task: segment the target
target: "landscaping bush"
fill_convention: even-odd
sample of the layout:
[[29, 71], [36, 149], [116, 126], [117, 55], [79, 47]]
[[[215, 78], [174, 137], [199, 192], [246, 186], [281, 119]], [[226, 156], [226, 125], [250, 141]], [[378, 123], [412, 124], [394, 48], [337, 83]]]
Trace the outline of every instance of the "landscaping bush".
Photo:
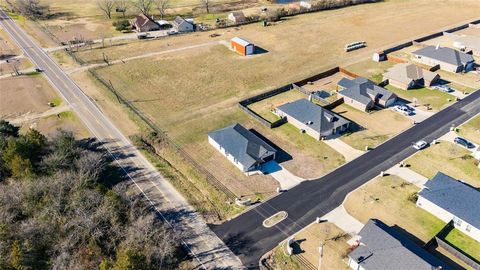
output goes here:
[[130, 22], [128, 20], [124, 19], [120, 20], [113, 22], [113, 25], [117, 31], [123, 31], [130, 30]]

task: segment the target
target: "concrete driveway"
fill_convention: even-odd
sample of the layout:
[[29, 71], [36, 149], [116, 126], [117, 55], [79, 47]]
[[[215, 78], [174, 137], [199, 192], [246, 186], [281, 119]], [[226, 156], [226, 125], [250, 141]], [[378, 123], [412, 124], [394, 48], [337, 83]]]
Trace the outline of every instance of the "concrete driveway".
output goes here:
[[428, 181], [428, 178], [421, 175], [410, 169], [406, 167], [401, 167], [397, 164], [391, 168], [386, 171], [386, 173], [393, 175], [395, 175], [415, 185], [420, 188], [423, 188], [424, 184]]
[[335, 224], [338, 227], [350, 235], [353, 236], [357, 235], [364, 225], [359, 221], [349, 214], [343, 206], [344, 205], [339, 206], [322, 217], [320, 218], [322, 219]]
[[352, 160], [364, 154], [364, 151], [359, 150], [352, 147], [338, 138], [334, 138], [334, 139], [325, 140], [322, 142], [324, 142], [329, 146], [344, 156], [347, 162]]
[[471, 142], [471, 143], [475, 145], [475, 147], [469, 149], [460, 145], [455, 143], [454, 140], [456, 137], [460, 137], [458, 134], [453, 131], [451, 131], [439, 138], [439, 140], [441, 140], [449, 142], [454, 143], [460, 147], [464, 148], [464, 149], [468, 150], [473, 153], [477, 151], [475, 150], [479, 148], [479, 145], [469, 140], [467, 140]]
[[294, 175], [279, 164], [275, 161], [270, 161], [264, 164], [263, 163], [261, 170], [263, 174], [267, 175], [271, 175], [274, 179], [278, 181], [282, 190], [287, 190], [299, 184], [303, 181], [305, 181], [305, 179], [299, 177]]

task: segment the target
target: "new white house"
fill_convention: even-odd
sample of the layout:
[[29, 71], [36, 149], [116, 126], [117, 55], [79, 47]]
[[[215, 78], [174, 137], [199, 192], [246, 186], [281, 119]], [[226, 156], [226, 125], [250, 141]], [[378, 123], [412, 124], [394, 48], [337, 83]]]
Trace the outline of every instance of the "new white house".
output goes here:
[[208, 141], [213, 146], [238, 168], [243, 172], [247, 173], [258, 169], [260, 165], [271, 160], [274, 160], [277, 150], [271, 146], [252, 132], [248, 130], [238, 123], [215, 131], [208, 134]]
[[453, 221], [454, 227], [474, 239], [480, 242], [480, 192], [474, 188], [445, 174], [438, 172], [432, 179], [427, 182], [422, 190], [418, 194], [417, 206], [429, 212], [445, 222]]

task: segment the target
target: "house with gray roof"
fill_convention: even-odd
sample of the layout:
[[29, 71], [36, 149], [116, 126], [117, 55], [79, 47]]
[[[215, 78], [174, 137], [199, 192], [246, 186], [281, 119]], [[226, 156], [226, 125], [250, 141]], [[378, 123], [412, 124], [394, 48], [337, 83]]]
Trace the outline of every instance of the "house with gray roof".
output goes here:
[[217, 130], [208, 134], [208, 141], [213, 146], [238, 168], [243, 172], [247, 173], [258, 169], [260, 165], [271, 160], [274, 160], [277, 150], [249, 130], [248, 130], [238, 123], [233, 125]]
[[480, 191], [466, 184], [440, 172], [438, 172], [431, 180], [427, 181], [423, 189], [418, 194], [417, 206], [429, 212], [437, 217], [447, 223], [453, 221], [453, 226], [472, 238], [480, 242]]
[[351, 122], [344, 118], [328, 110], [305, 99], [300, 99], [293, 102], [290, 102], [280, 106], [275, 109], [275, 113], [282, 118], [286, 118], [288, 122], [314, 138], [318, 140], [330, 137], [335, 134], [340, 134], [348, 130]]
[[351, 269], [358, 270], [428, 270], [440, 269], [445, 270], [449, 269], [446, 264], [409, 239], [395, 227], [390, 227], [379, 220], [371, 219], [365, 225], [359, 233], [360, 239], [357, 246], [348, 255], [348, 264]]
[[354, 79], [343, 78], [337, 83], [341, 90], [337, 93], [339, 97], [343, 98], [345, 104], [349, 105], [360, 110], [366, 111], [378, 106], [386, 108], [392, 105], [396, 101], [397, 97], [394, 93], [384, 88], [377, 85], [371, 81], [363, 77], [359, 77]]
[[411, 53], [415, 56], [415, 60], [423, 64], [430, 66], [439, 66], [443, 70], [456, 73], [464, 71], [467, 72], [473, 69], [475, 61], [472, 55], [450, 48], [446, 47], [436, 46], [427, 46]]
[[417, 87], [426, 87], [434, 85], [441, 78], [438, 74], [422, 68], [414, 64], [404, 63], [399, 63], [390, 68], [383, 76], [384, 79], [388, 79], [389, 84], [398, 88], [406, 90], [411, 89]]
[[188, 21], [183, 18], [179, 16], [177, 16], [172, 23], [173, 28], [179, 33], [186, 32], [193, 32], [194, 30], [194, 26], [192, 22], [190, 21]]

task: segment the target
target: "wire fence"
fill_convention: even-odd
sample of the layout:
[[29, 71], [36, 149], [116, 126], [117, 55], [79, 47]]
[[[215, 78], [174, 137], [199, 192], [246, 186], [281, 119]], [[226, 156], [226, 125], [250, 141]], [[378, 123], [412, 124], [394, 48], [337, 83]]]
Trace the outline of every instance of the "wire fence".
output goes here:
[[234, 193], [212, 174], [195, 160], [195, 159], [177, 144], [161, 129], [143, 113], [137, 108], [129, 102], [126, 98], [113, 88], [111, 84], [101, 77], [92, 69], [89, 69], [90, 74], [116, 96], [117, 100], [128, 108], [132, 112], [137, 116], [162, 138], [161, 139], [165, 142], [177, 152], [181, 157], [195, 168], [199, 172], [206, 177], [209, 183], [213, 186], [218, 190], [224, 193], [229, 199], [234, 200], [238, 197]]

